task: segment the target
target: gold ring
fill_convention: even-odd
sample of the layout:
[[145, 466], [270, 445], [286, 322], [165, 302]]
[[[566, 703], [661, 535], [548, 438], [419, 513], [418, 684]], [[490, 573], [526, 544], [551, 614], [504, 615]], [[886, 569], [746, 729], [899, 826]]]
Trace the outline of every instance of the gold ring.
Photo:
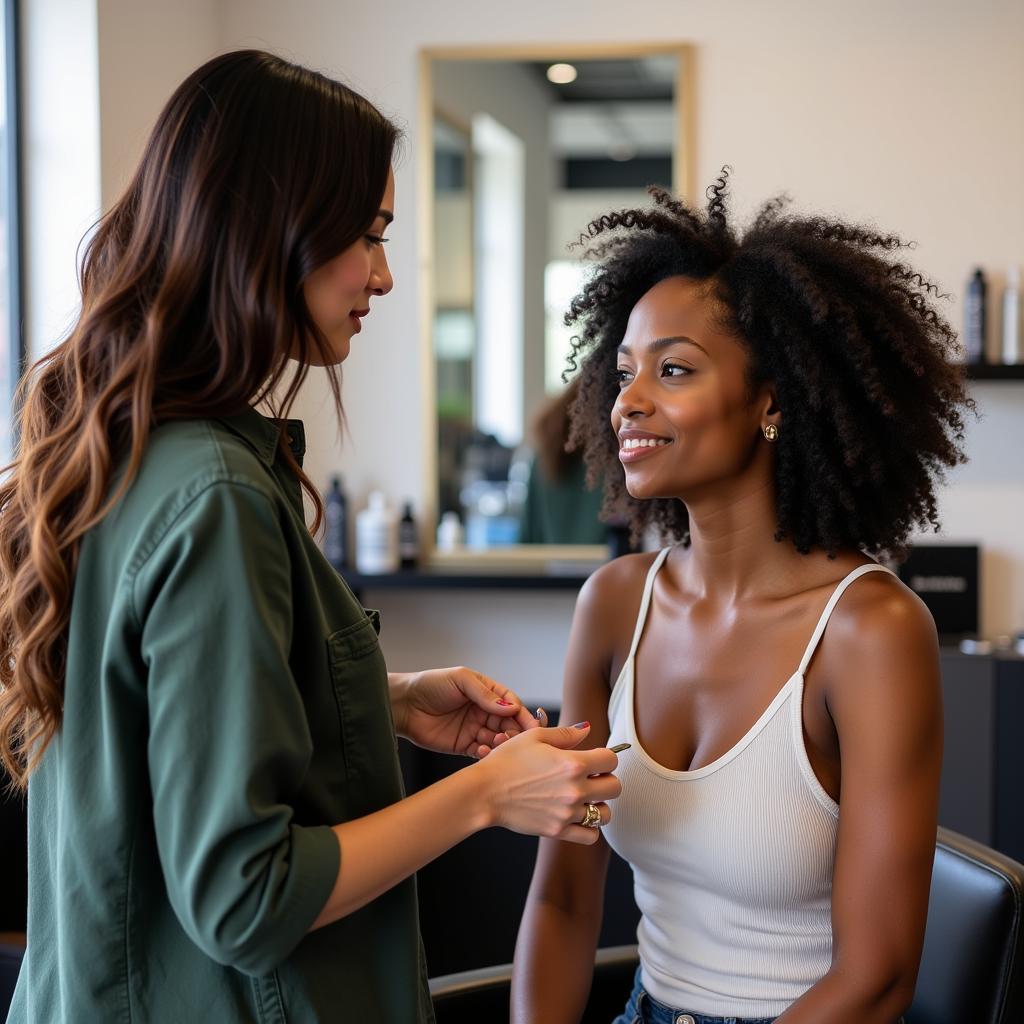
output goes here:
[[596, 803], [585, 803], [586, 813], [580, 825], [587, 828], [601, 828], [601, 813]]

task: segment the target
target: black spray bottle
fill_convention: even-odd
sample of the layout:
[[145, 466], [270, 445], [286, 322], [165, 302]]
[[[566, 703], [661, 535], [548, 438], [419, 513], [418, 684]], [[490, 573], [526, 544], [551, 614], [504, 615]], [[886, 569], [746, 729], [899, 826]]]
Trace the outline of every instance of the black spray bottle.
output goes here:
[[340, 475], [331, 478], [331, 485], [325, 501], [325, 521], [324, 552], [327, 559], [335, 569], [340, 570], [346, 567], [349, 561], [348, 524], [348, 502], [343, 490]]
[[399, 551], [401, 568], [406, 569], [415, 568], [419, 560], [419, 545], [418, 526], [413, 515], [411, 502], [405, 502], [402, 516], [399, 523]]
[[975, 269], [967, 287], [964, 310], [964, 329], [963, 340], [965, 361], [970, 364], [986, 363], [987, 315], [987, 288], [984, 273], [980, 267]]

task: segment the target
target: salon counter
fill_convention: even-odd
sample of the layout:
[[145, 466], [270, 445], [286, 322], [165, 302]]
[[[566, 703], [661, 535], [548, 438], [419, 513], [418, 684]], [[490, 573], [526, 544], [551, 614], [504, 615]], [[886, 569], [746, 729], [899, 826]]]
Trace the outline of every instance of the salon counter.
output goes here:
[[943, 647], [941, 655], [945, 734], [939, 823], [979, 841], [1024, 862], [1024, 676], [1024, 657], [1011, 654], [988, 656], [964, 655], [952, 647]]
[[348, 568], [342, 572], [343, 577], [357, 597], [367, 590], [419, 590], [428, 589], [451, 590], [547, 590], [578, 591], [593, 570], [582, 571], [576, 566], [566, 566], [541, 573], [536, 571], [510, 572], [490, 570], [454, 572], [450, 570], [426, 568], [405, 570], [381, 575], [364, 575]]

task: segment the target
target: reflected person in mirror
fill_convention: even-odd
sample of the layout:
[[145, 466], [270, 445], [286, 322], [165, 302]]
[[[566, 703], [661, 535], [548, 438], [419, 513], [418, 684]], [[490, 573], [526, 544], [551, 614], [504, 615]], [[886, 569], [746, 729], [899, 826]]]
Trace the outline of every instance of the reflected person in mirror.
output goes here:
[[640, 915], [636, 988], [614, 1023], [893, 1024], [910, 1005], [921, 953], [935, 843], [942, 733], [937, 635], [926, 606], [875, 558], [899, 550], [913, 529], [936, 527], [936, 482], [943, 469], [962, 463], [964, 418], [973, 409], [955, 353], [955, 335], [934, 303], [939, 290], [903, 261], [901, 239], [869, 227], [790, 212], [784, 199], [769, 201], [742, 233], [730, 218], [727, 167], [700, 211], [655, 189], [653, 207], [607, 214], [591, 224], [585, 239], [598, 266], [565, 318], [579, 330], [574, 349], [581, 384], [570, 437], [582, 446], [592, 479], [605, 478], [607, 507], [625, 499], [636, 535], [655, 529], [668, 544], [659, 552], [625, 555], [596, 571], [579, 594], [565, 673], [564, 714], [593, 722], [587, 744], [630, 742], [618, 772], [624, 791], [600, 843], [581, 849], [542, 840], [516, 949], [512, 1019], [519, 1024], [576, 1024], [587, 999], [610, 850], [631, 863]]
[[534, 451], [526, 483], [526, 495], [520, 519], [520, 542], [534, 544], [605, 544], [609, 528], [599, 518], [604, 496], [600, 486], [588, 486], [585, 466], [580, 451], [567, 450], [570, 408], [578, 393], [578, 382], [574, 378], [564, 390], [548, 399], [536, 414], [531, 425], [531, 439]]
[[[365, 611], [323, 556], [304, 519], [303, 490], [321, 520], [321, 500], [301, 467], [304, 432], [287, 415], [310, 368], [323, 367], [341, 418], [340, 369], [368, 315], [393, 287], [383, 237], [395, 214], [395, 126], [362, 97], [338, 82], [264, 52], [240, 51], [217, 56], [190, 75], [164, 106], [128, 190], [100, 221], [84, 256], [81, 313], [71, 333], [31, 370], [23, 383], [19, 450], [0, 487], [0, 756], [14, 780], [29, 791], [29, 939], [8, 1021], [19, 1024], [95, 1021], [371, 1021], [375, 1024], [427, 1024], [434, 1019], [418, 931], [414, 872], [459, 841], [490, 825], [592, 845], [618, 791], [616, 754], [604, 748], [576, 750], [589, 725], [544, 729], [505, 685], [465, 668], [389, 674], [377, 641], [378, 617]], [[395, 733], [432, 750], [476, 757], [476, 762], [408, 798], [403, 795]], [[451, 893], [467, 923], [488, 919], [488, 893]]]

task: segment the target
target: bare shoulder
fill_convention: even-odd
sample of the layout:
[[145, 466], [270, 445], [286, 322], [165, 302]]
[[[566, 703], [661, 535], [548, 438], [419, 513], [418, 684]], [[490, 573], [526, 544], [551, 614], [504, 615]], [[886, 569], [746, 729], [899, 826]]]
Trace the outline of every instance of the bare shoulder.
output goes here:
[[599, 667], [605, 678], [624, 657], [629, 645], [646, 578], [658, 552], [646, 552], [622, 556], [607, 563], [595, 571], [583, 585], [577, 599], [570, 644], [570, 659], [584, 661]]
[[850, 585], [834, 609], [819, 654], [831, 705], [856, 693], [859, 699], [870, 700], [872, 695], [889, 700], [929, 703], [939, 698], [938, 638], [933, 618], [921, 599], [901, 581], [890, 573], [870, 572]]
[[849, 586], [836, 606], [829, 623], [829, 647], [841, 657], [873, 655], [890, 656], [906, 652], [937, 651], [938, 642], [934, 620], [924, 602], [898, 578], [887, 572], [870, 572], [861, 577]]
[[620, 614], [629, 597], [634, 591], [638, 603], [648, 573], [659, 552], [643, 552], [621, 556], [602, 565], [586, 580], [579, 594], [579, 603], [595, 609], [607, 604], [613, 604]]

